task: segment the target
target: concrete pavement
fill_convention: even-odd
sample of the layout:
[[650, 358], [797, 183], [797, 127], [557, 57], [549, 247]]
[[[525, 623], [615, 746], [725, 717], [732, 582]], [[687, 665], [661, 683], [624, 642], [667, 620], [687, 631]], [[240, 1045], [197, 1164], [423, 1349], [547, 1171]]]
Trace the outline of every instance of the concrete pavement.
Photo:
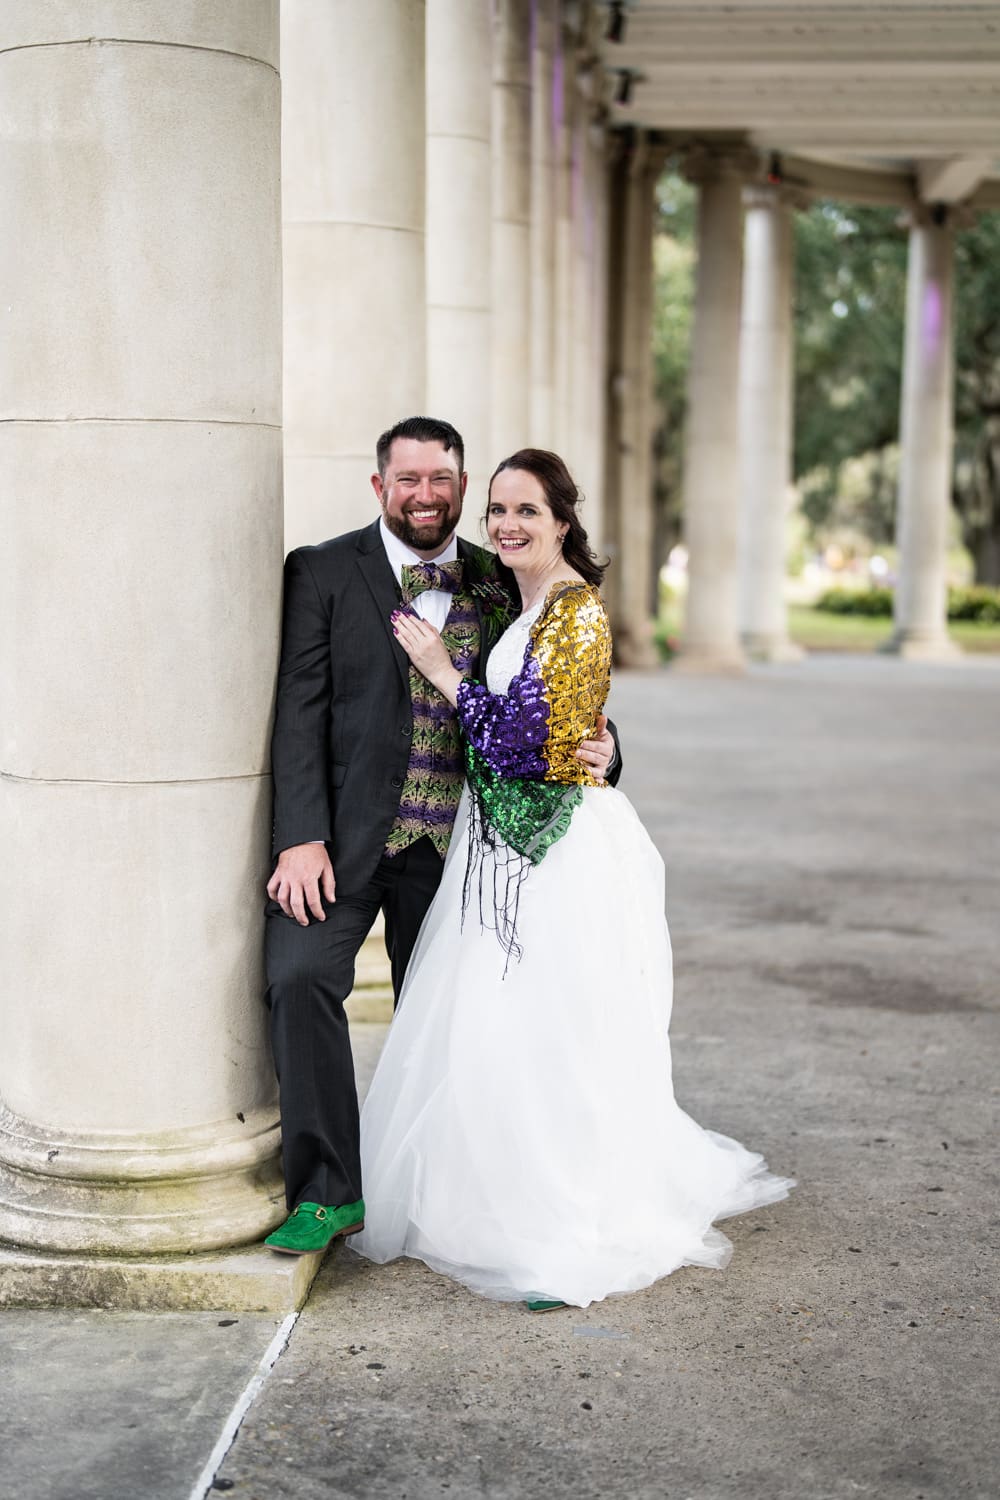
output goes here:
[[[625, 674], [616, 681], [613, 707], [626, 747], [625, 787], [663, 851], [678, 981], [673, 1030], [677, 1095], [697, 1119], [764, 1151], [774, 1169], [800, 1179], [789, 1202], [726, 1223], [736, 1254], [723, 1274], [686, 1269], [638, 1296], [540, 1318], [477, 1299], [412, 1262], [376, 1269], [341, 1248], [328, 1257], [311, 1297], [216, 1475], [216, 1487], [242, 1497], [614, 1496], [758, 1500], [870, 1496], [890, 1500], [992, 1499], [1000, 1487], [996, 1434], [998, 987], [1000, 662], [941, 668], [876, 659], [816, 657], [735, 680]], [[279, 1321], [261, 1316], [17, 1312], [3, 1315], [0, 1492], [28, 1500], [188, 1496]], [[371, 1068], [382, 1032], [370, 1022], [357, 1027], [360, 1071]]]

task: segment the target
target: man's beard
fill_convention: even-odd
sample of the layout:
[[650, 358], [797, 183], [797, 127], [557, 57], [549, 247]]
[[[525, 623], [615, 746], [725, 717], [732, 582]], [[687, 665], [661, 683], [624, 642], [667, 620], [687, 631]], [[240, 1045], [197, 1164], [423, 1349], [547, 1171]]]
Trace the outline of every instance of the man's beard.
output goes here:
[[388, 513], [383, 506], [383, 518], [388, 529], [407, 546], [418, 552], [433, 551], [443, 546], [456, 528], [461, 514], [461, 506], [450, 506], [437, 527], [431, 527], [428, 523], [418, 527], [410, 523], [405, 514], [401, 516]]

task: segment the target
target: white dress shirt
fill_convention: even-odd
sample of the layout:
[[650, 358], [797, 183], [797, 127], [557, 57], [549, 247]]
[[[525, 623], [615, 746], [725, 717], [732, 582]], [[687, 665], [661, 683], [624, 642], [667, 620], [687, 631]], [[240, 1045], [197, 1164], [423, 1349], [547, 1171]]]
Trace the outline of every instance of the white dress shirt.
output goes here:
[[[458, 559], [457, 539], [454, 534], [442, 553], [431, 560], [421, 557], [390, 531], [385, 522], [384, 518], [380, 518], [380, 532], [387, 557], [397, 581], [401, 584], [403, 565], [423, 564], [429, 560], [439, 565]], [[410, 607], [417, 615], [426, 620], [439, 631], [443, 630], [450, 610], [453, 596], [448, 590], [430, 589], [419, 594]]]

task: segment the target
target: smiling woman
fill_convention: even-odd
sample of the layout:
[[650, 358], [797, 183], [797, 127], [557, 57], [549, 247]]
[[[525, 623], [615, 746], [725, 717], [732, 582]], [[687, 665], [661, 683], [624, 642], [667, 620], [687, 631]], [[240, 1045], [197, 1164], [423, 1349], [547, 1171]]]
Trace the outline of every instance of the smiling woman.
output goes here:
[[486, 520], [488, 537], [517, 578], [524, 610], [531, 607], [555, 577], [575, 577], [597, 587], [602, 583], [605, 568], [592, 551], [578, 513], [581, 495], [563, 460], [556, 454], [540, 449], [522, 449], [501, 462], [490, 481]]

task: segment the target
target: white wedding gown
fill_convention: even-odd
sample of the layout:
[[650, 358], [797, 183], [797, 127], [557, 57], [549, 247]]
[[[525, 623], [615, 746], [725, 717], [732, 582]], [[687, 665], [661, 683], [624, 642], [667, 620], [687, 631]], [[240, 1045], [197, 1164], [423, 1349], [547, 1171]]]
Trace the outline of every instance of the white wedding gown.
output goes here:
[[[728, 1137], [701, 1128], [673, 1100], [668, 1032], [672, 994], [671, 950], [664, 912], [664, 865], [627, 798], [614, 788], [584, 788], [567, 833], [530, 872], [520, 892], [517, 928], [523, 956], [509, 960], [492, 929], [482, 930], [476, 897], [462, 919], [470, 792], [464, 793], [438, 894], [427, 914], [361, 1119], [366, 1229], [348, 1243], [377, 1263], [408, 1255], [494, 1299], [552, 1299], [583, 1307], [606, 1296], [638, 1290], [684, 1265], [723, 1267], [732, 1245], [712, 1223], [785, 1197], [793, 1183], [768, 1173], [763, 1159]], [[534, 610], [512, 624], [489, 657], [488, 687], [497, 694], [520, 669]]]

